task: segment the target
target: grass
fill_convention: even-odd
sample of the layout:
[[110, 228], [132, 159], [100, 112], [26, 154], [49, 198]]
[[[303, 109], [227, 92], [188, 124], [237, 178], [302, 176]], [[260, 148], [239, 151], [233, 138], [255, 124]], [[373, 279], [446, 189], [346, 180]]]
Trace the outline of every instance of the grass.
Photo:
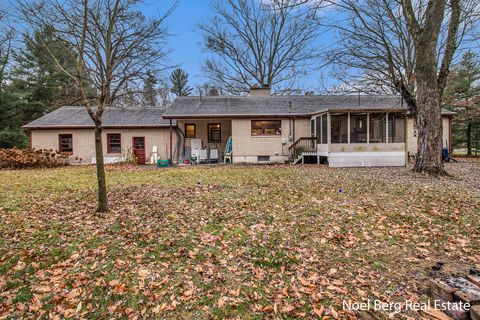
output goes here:
[[[341, 310], [343, 300], [361, 301], [369, 297], [386, 301], [404, 301], [414, 296], [426, 300], [427, 279], [454, 272], [461, 273], [480, 264], [479, 218], [480, 196], [479, 188], [480, 165], [476, 163], [458, 163], [447, 166], [453, 176], [438, 180], [414, 174], [407, 169], [332, 169], [321, 166], [242, 166], [180, 168], [161, 170], [130, 167], [110, 167], [107, 172], [110, 212], [102, 215], [95, 214], [95, 170], [91, 167], [73, 167], [45, 170], [1, 171], [0, 218], [0, 317], [45, 319], [53, 317], [99, 319], [159, 318], [178, 319], [274, 319], [315, 318], [323, 307], [325, 317], [354, 318], [358, 315]], [[445, 269], [435, 272], [430, 268], [441, 260]], [[415, 313], [409, 312], [401, 316], [420, 317]], [[387, 318], [388, 314], [377, 313], [376, 318]]]

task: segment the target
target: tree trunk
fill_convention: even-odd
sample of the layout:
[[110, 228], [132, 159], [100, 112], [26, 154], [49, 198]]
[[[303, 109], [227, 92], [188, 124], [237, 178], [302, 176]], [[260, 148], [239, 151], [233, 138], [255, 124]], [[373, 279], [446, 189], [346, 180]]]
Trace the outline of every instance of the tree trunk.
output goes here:
[[103, 148], [102, 137], [102, 129], [101, 124], [95, 123], [95, 143], [96, 161], [96, 165], [98, 188], [98, 205], [97, 212], [103, 213], [108, 211], [107, 192], [105, 172], [104, 165]]
[[467, 156], [471, 156], [472, 154], [472, 143], [471, 145], [472, 139], [472, 124], [470, 121], [467, 126], [467, 131], [466, 135], [467, 143]]
[[443, 164], [442, 157], [442, 131], [441, 108], [438, 91], [435, 85], [432, 87], [431, 82], [418, 80], [417, 105], [421, 106], [417, 111], [418, 137], [418, 146], [417, 157], [414, 171], [424, 173], [435, 175], [442, 175], [446, 174]]

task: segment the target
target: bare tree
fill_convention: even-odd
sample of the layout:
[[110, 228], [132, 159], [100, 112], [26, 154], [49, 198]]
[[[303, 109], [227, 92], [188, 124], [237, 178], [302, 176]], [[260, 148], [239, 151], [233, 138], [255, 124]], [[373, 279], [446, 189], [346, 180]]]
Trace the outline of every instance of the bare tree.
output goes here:
[[[400, 94], [416, 117], [419, 128], [418, 151], [415, 171], [436, 174], [444, 174], [443, 164], [441, 160], [442, 139], [441, 134], [441, 100], [451, 62], [460, 45], [466, 43], [478, 23], [478, 15], [480, 4], [473, 0], [425, 0], [412, 2], [408, 0], [367, 0], [361, 1], [350, 0], [326, 1], [336, 9], [335, 16], [342, 17], [342, 21], [335, 19], [327, 25], [338, 30], [339, 38], [338, 44], [329, 54], [329, 60], [335, 63], [341, 70], [338, 75], [347, 85], [370, 94], [373, 87], [386, 93], [393, 92]], [[432, 88], [426, 94], [426, 76]]]
[[[157, 19], [147, 19], [135, 7], [141, 2], [137, 0], [65, 0], [43, 0], [38, 2], [24, 1], [20, 2], [20, 9], [24, 18], [35, 29], [51, 28], [54, 34], [66, 47], [74, 49], [76, 62], [73, 73], [68, 71], [58, 63], [64, 72], [75, 81], [82, 102], [95, 126], [95, 143], [98, 189], [98, 212], [106, 212], [108, 208], [102, 142], [102, 127], [103, 115], [106, 107], [115, 105], [122, 95], [128, 93], [127, 85], [131, 87], [142, 82], [148, 71], [155, 71], [165, 57], [164, 42], [167, 35], [164, 23], [172, 8], [163, 16]], [[95, 88], [95, 96], [91, 97], [86, 91], [85, 82]], [[57, 58], [50, 52], [55, 60]]]
[[2, 25], [0, 25], [0, 89], [2, 89], [4, 84], [5, 74], [7, 67], [9, 63], [12, 51], [12, 43], [14, 39], [15, 33], [13, 27], [7, 25], [5, 26], [3, 25], [6, 19], [7, 14], [4, 10], [0, 10], [0, 22]]
[[318, 56], [318, 51], [312, 46], [318, 34], [318, 29], [313, 22], [315, 13], [308, 7], [300, 4], [299, 0], [277, 0], [269, 1], [247, 0], [216, 0], [213, 5], [213, 10], [216, 15], [212, 20], [199, 26], [204, 36], [204, 46], [206, 51], [212, 54], [211, 58], [207, 59], [204, 69], [208, 77], [216, 83], [220, 84], [231, 93], [238, 93], [247, 92], [254, 85], [268, 85], [278, 91], [287, 91], [294, 87], [296, 79], [301, 75], [305, 75]]
[[[459, 45], [459, 38], [461, 23], [461, 15], [462, 11], [461, 0], [449, 0], [447, 6], [447, 0], [430, 0], [421, 7], [410, 0], [402, 0], [402, 5], [407, 27], [413, 39], [415, 50], [415, 71], [417, 91], [416, 97], [417, 101], [418, 149], [415, 171], [433, 174], [445, 174], [441, 155], [442, 145], [442, 130], [441, 114], [443, 93], [446, 86], [452, 60]], [[439, 47], [444, 19], [447, 21], [444, 47], [439, 53]], [[447, 7], [450, 8], [447, 14]]]

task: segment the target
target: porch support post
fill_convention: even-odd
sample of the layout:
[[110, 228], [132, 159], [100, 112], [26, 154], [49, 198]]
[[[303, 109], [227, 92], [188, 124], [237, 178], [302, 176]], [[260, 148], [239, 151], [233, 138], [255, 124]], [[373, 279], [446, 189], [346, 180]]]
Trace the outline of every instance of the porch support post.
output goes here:
[[170, 119], [169, 122], [169, 133], [170, 143], [169, 154], [170, 164], [173, 165], [173, 134], [172, 119]]
[[449, 153], [451, 156], [453, 152], [452, 141], [452, 118], [450, 115], [448, 125], [449, 123], [448, 134], [449, 138], [448, 145]]

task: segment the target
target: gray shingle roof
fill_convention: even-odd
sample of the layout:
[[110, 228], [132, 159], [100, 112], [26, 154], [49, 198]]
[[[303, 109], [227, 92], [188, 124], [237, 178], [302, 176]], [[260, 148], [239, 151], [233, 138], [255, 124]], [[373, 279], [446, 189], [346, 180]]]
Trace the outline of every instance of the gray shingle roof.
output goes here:
[[[156, 127], [169, 126], [169, 120], [161, 118], [165, 111], [165, 108], [153, 107], [109, 107], [105, 109], [103, 117], [103, 127]], [[55, 110], [24, 126], [26, 129], [39, 128], [73, 127], [78, 128], [93, 128], [94, 125], [84, 106], [66, 106]]]
[[[306, 116], [319, 112], [329, 110], [407, 110], [406, 106], [402, 106], [401, 100], [399, 96], [346, 96], [281, 96], [259, 97], [228, 97], [224, 96], [216, 97], [178, 97], [166, 111], [163, 117], [172, 117], [176, 118], [197, 116], [201, 117], [216, 116], [248, 116], [252, 115], [259, 116], [285, 116], [289, 115]], [[292, 109], [289, 108], [289, 102], [292, 102]]]

